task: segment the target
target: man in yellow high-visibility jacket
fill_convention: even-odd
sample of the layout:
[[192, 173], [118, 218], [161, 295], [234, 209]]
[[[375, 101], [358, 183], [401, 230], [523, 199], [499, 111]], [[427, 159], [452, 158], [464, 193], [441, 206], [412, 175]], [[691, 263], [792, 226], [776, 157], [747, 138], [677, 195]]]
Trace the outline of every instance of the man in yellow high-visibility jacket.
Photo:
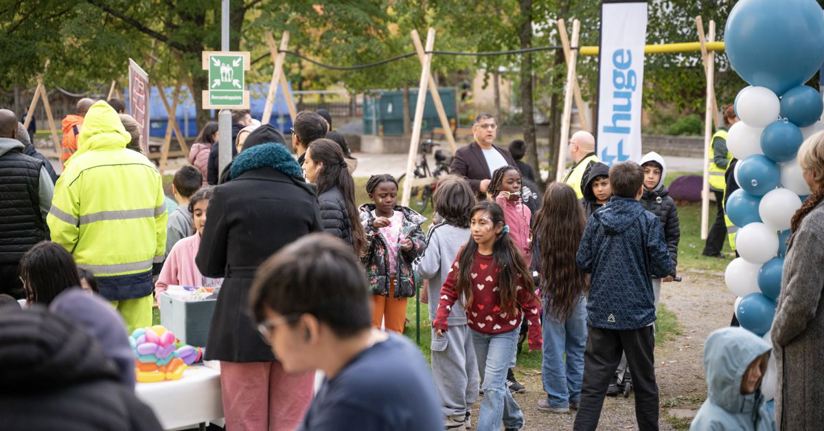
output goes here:
[[153, 266], [161, 263], [165, 254], [167, 214], [165, 210], [161, 176], [153, 164], [142, 154], [125, 148], [131, 139], [114, 109], [104, 101], [98, 101], [89, 110], [78, 138], [78, 150], [69, 160], [64, 171], [56, 184], [52, 206], [47, 218], [52, 240], [71, 252], [79, 266], [90, 270], [97, 280], [101, 295], [113, 303], [126, 321], [129, 331], [152, 324]]
[[717, 209], [715, 221], [710, 229], [703, 252], [703, 256], [722, 257], [721, 252], [727, 233], [727, 226], [725, 222], [724, 201], [726, 184], [725, 179], [725, 173], [729, 164], [733, 157], [732, 153], [728, 151], [726, 142], [729, 128], [739, 120], [732, 105], [724, 109], [724, 119], [726, 128], [721, 128], [713, 135], [709, 152], [709, 186], [715, 196]]
[[595, 152], [595, 139], [593, 135], [586, 131], [578, 131], [572, 135], [568, 144], [569, 154], [571, 158], [575, 163], [564, 178], [563, 182], [573, 188], [579, 200], [583, 198], [583, 193], [581, 189], [582, 184], [582, 180], [591, 165], [600, 161]]

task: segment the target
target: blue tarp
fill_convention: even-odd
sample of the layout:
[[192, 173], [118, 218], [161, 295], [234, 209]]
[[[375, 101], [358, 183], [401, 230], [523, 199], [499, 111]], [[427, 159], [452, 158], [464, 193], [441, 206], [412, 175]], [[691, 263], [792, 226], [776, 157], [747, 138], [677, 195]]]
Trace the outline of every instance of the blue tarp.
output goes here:
[[[196, 121], [196, 108], [190, 91], [187, 86], [182, 86], [180, 93], [183, 98], [178, 103], [176, 114], [178, 125], [182, 133], [189, 138], [197, 137], [198, 131]], [[151, 89], [150, 102], [150, 136], [160, 138], [165, 136], [168, 120], [168, 116], [160, 97], [157, 89], [154, 85]], [[273, 106], [270, 124], [284, 133], [291, 129], [292, 123], [283, 94], [278, 87]], [[269, 85], [257, 83], [247, 85], [250, 95], [250, 110], [253, 117], [258, 120], [262, 117]], [[174, 90], [173, 87], [166, 87], [164, 91], [170, 104]], [[215, 119], [217, 114], [216, 110], [210, 110], [210, 118]], [[126, 104], [128, 107], [128, 94], [126, 94]], [[291, 93], [291, 84], [288, 89]]]

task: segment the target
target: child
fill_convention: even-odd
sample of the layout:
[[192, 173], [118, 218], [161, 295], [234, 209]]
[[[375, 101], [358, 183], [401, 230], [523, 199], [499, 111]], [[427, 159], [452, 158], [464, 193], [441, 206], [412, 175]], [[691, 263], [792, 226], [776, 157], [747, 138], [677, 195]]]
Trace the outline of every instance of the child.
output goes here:
[[[522, 178], [519, 171], [511, 166], [504, 166], [494, 171], [488, 190], [489, 195], [504, 210], [505, 222], [508, 227], [510, 236], [523, 257], [525, 265], [529, 266], [532, 259], [532, 242], [530, 229], [532, 214], [530, 208], [523, 204], [521, 197]], [[517, 357], [513, 357], [513, 361], [507, 375], [507, 383], [510, 390], [516, 393], [523, 393], [527, 389], [515, 378], [514, 369]], [[520, 351], [523, 340], [526, 336], [527, 329], [525, 323], [521, 328], [517, 355]]]
[[609, 166], [599, 162], [593, 164], [585, 175], [582, 188], [584, 196], [581, 201], [584, 208], [587, 219], [596, 211], [607, 203], [612, 195], [609, 176]]
[[[641, 201], [643, 207], [658, 217], [664, 230], [664, 237], [674, 266], [672, 274], [668, 274], [663, 278], [663, 282], [672, 282], [676, 273], [678, 244], [680, 239], [680, 232], [678, 215], [674, 200], [668, 195], [668, 191], [664, 185], [664, 179], [666, 175], [666, 168], [663, 158], [655, 152], [649, 152], [641, 160], [641, 165], [644, 170], [644, 192]], [[654, 278], [652, 281], [655, 297], [656, 310], [660, 298], [661, 278]]]
[[767, 403], [760, 392], [762, 378], [766, 370], [770, 351], [769, 344], [749, 331], [741, 328], [722, 328], [711, 333], [705, 342], [704, 357], [704, 364], [708, 389], [707, 399], [700, 408], [691, 425], [690, 430], [776, 430], [776, 425], [774, 415], [770, 408], [771, 401]]
[[644, 209], [638, 201], [643, 193], [643, 169], [633, 161], [614, 164], [608, 173], [613, 196], [609, 203], [589, 217], [576, 257], [576, 262], [581, 270], [591, 275], [591, 285], [587, 300], [588, 324], [589, 328], [581, 399], [574, 426], [575, 430], [594, 430], [597, 426], [607, 388], [619, 362], [622, 350], [626, 353], [627, 361], [633, 372], [633, 386], [636, 393], [636, 419], [640, 430], [658, 429], [659, 401], [653, 360], [655, 308], [653, 291], [650, 278], [672, 273], [673, 265], [667, 250], [658, 218]]
[[506, 429], [521, 429], [524, 425], [523, 413], [506, 386], [506, 371], [515, 355], [521, 322], [525, 314], [529, 322], [529, 345], [534, 351], [541, 348], [539, 305], [534, 295], [532, 278], [506, 228], [503, 210], [495, 203], [484, 201], [475, 206], [471, 213], [471, 239], [459, 253], [442, 288], [436, 319], [433, 323], [437, 336], [443, 337], [449, 330], [448, 318], [456, 301], [460, 299], [468, 312], [467, 321], [470, 328], [481, 375], [484, 397], [481, 403], [478, 424], [478, 431], [499, 430], [502, 422]]
[[579, 406], [584, 364], [584, 353], [587, 335], [586, 320], [586, 302], [585, 295], [588, 289], [588, 281], [585, 273], [578, 269], [574, 262], [586, 221], [582, 207], [579, 203], [574, 189], [564, 183], [554, 182], [549, 185], [544, 195], [542, 208], [536, 217], [534, 235], [537, 245], [536, 249], [543, 303], [543, 340], [542, 381], [547, 397], [539, 400], [537, 409], [554, 413], [566, 413]]
[[505, 166], [494, 171], [487, 191], [492, 198], [504, 211], [506, 225], [509, 226], [509, 234], [522, 256], [525, 263], [531, 262], [531, 235], [530, 226], [532, 215], [531, 210], [521, 201], [521, 188], [522, 184], [521, 175], [517, 168], [510, 166]]
[[77, 266], [71, 254], [58, 244], [50, 241], [41, 241], [26, 252], [21, 258], [19, 266], [20, 276], [26, 293], [26, 302], [28, 306], [35, 304], [49, 305], [60, 293], [68, 289], [77, 287], [81, 285]]
[[[455, 303], [446, 322], [449, 328], [448, 334], [439, 338], [433, 329], [431, 348], [432, 372], [443, 401], [442, 410], [446, 418], [446, 429], [469, 428], [470, 406], [476, 401], [479, 388], [479, 379], [477, 363], [464, 309], [460, 303]], [[416, 268], [421, 277], [428, 281], [428, 287], [421, 296], [429, 297], [429, 314], [433, 322], [436, 315], [440, 290], [461, 247], [468, 241], [470, 236], [469, 225], [470, 213], [475, 204], [475, 196], [469, 185], [463, 178], [449, 176], [440, 180], [433, 196], [435, 211], [443, 221], [433, 225], [429, 230], [426, 248]]]
[[178, 205], [174, 212], [169, 215], [167, 229], [166, 255], [168, 256], [173, 246], [182, 239], [193, 235], [194, 229], [192, 222], [192, 213], [188, 210], [190, 197], [202, 186], [202, 175], [198, 169], [190, 165], [186, 165], [179, 169], [174, 176], [172, 186], [172, 192]]
[[361, 261], [365, 264], [373, 296], [373, 325], [380, 328], [382, 320], [387, 330], [402, 333], [404, 329], [407, 299], [415, 295], [416, 285], [412, 265], [424, 247], [424, 236], [420, 226], [426, 219], [409, 208], [396, 205], [398, 183], [390, 174], [372, 175], [366, 185], [367, 192], [374, 203], [361, 205], [360, 210], [360, 218], [366, 235], [367, 250]]
[[213, 190], [210, 186], [199, 190], [191, 196], [188, 205], [188, 211], [192, 214], [192, 218], [195, 234], [179, 241], [172, 249], [165, 261], [155, 286], [155, 293], [159, 294], [167, 289], [168, 285], [176, 285], [196, 287], [219, 287], [222, 283], [222, 279], [214, 279], [203, 276], [198, 269], [195, 260], [201, 240], [202, 233], [206, 222], [209, 202], [213, 194]]

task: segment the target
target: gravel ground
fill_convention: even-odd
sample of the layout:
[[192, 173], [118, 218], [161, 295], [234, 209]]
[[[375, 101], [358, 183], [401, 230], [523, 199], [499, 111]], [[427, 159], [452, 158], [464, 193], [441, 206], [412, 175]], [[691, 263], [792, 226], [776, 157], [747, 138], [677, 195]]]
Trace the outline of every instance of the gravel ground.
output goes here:
[[[662, 300], [677, 316], [680, 327], [680, 334], [656, 349], [656, 374], [661, 402], [660, 430], [687, 429], [690, 421], [705, 398], [706, 392], [702, 361], [704, 339], [714, 330], [729, 325], [734, 297], [725, 289], [722, 274], [697, 271], [684, 271], [682, 283], [666, 283], [662, 290]], [[537, 410], [537, 401], [545, 395], [541, 388], [541, 373], [527, 371], [520, 380], [528, 388], [526, 393], [516, 395], [516, 399], [524, 411], [526, 419], [525, 430], [572, 430], [574, 414], [549, 414]], [[627, 398], [606, 398], [598, 430], [630, 430], [637, 429], [634, 413], [634, 396]], [[477, 404], [473, 414], [473, 419], [477, 418]]]

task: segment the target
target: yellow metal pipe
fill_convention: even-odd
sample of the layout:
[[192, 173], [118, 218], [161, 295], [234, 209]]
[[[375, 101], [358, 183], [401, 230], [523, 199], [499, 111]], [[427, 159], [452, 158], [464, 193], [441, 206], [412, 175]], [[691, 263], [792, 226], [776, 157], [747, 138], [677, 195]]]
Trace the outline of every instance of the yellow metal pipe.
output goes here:
[[[700, 42], [683, 42], [681, 43], [676, 43], [653, 45], [646, 45], [644, 50], [645, 54], [652, 54], [675, 53], [701, 51], [701, 46]], [[585, 56], [596, 56], [599, 52], [599, 46], [584, 46], [580, 48], [579, 54]], [[705, 44], [708, 51], [724, 51], [725, 46], [723, 41], [718, 41], [716, 42], [708, 42]]]

